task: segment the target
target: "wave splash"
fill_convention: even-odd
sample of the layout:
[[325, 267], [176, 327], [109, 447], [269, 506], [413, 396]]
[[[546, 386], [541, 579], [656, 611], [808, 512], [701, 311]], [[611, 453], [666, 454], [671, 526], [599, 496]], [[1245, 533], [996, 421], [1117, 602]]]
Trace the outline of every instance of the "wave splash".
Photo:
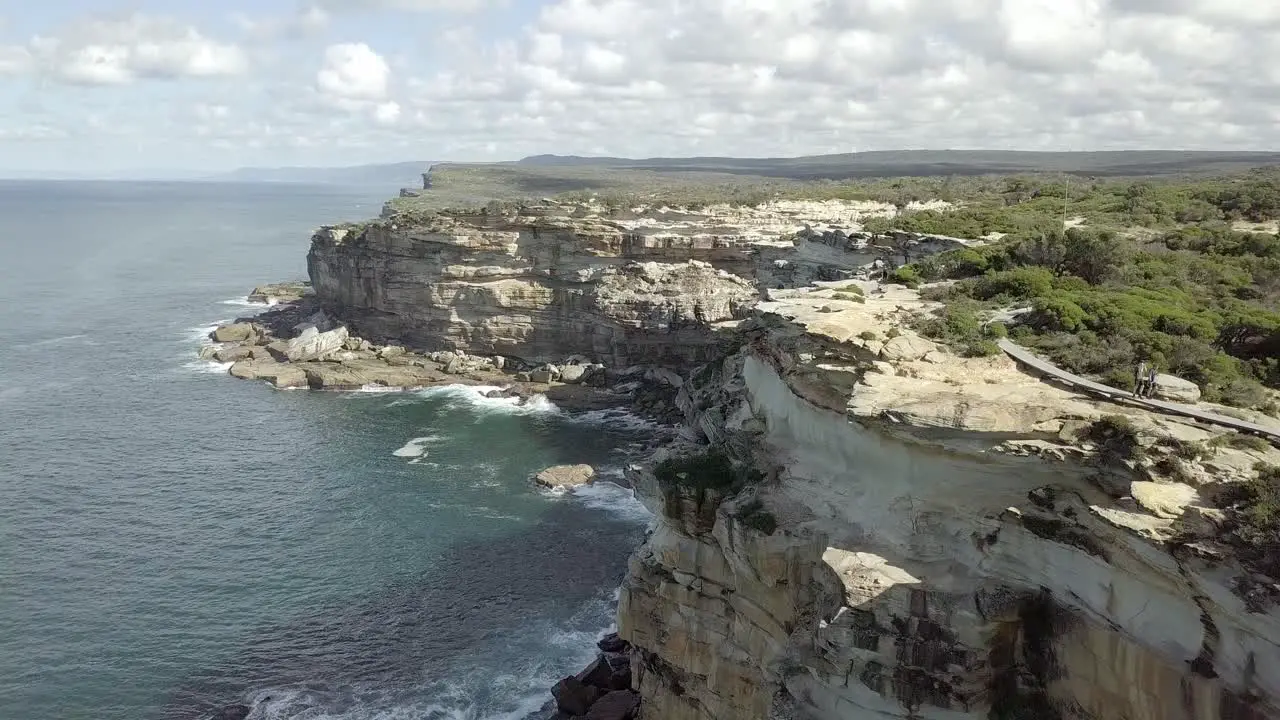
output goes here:
[[599, 593], [564, 623], [535, 625], [527, 636], [515, 640], [517, 647], [503, 648], [500, 658], [476, 659], [450, 673], [450, 677], [403, 686], [390, 687], [371, 684], [334, 687], [316, 683], [258, 690], [245, 700], [252, 709], [246, 720], [531, 720], [548, 716], [544, 711], [551, 699], [549, 690], [555, 682], [587, 665], [596, 656], [595, 641], [603, 635], [616, 630], [615, 618], [618, 590], [614, 588]]

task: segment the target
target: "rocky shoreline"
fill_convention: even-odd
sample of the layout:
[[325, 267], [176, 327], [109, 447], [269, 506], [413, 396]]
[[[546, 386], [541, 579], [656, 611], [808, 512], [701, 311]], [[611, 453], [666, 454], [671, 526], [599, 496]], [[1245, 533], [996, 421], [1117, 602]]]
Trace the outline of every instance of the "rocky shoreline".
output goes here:
[[268, 307], [259, 314], [242, 316], [209, 332], [212, 343], [201, 348], [199, 357], [212, 362], [229, 363], [228, 373], [236, 378], [262, 381], [278, 389], [305, 389], [331, 391], [357, 391], [377, 388], [412, 390], [451, 385], [496, 386], [485, 393], [489, 397], [518, 398], [520, 404], [540, 395], [568, 413], [615, 408], [627, 410], [657, 423], [671, 426], [682, 418], [672, 402], [683, 380], [677, 374], [639, 365], [615, 370], [573, 355], [561, 363], [531, 364], [500, 355], [482, 357], [451, 350], [423, 353], [397, 345], [379, 345], [351, 333], [346, 326], [329, 317], [314, 299], [307, 283], [283, 283], [256, 287], [247, 297]]
[[[654, 207], [604, 216], [602, 207], [544, 202], [503, 210], [387, 215], [375, 221], [322, 228], [313, 238], [307, 266], [315, 288], [288, 285], [254, 291], [273, 308], [214, 331], [207, 358], [230, 364], [230, 374], [286, 388], [329, 390], [471, 384], [523, 399], [541, 394], [567, 411], [616, 406], [679, 428], [674, 440], [626, 469], [636, 496], [655, 516], [655, 528], [631, 557], [619, 595], [618, 636], [587, 669], [556, 684], [554, 710], [564, 717], [627, 720], [639, 711], [662, 720], [745, 720], [860, 717], [999, 717], [1262, 720], [1280, 709], [1280, 588], [1239, 533], [1239, 495], [1280, 465], [1280, 449], [1191, 421], [1112, 403], [1025, 373], [1007, 356], [958, 353], [912, 329], [945, 308], [911, 288], [874, 282], [890, 261], [976, 242], [938, 236], [865, 237], [857, 223], [867, 209], [838, 203], [692, 214]], [[562, 488], [590, 480], [587, 469], [565, 467], [546, 470], [541, 483]]]

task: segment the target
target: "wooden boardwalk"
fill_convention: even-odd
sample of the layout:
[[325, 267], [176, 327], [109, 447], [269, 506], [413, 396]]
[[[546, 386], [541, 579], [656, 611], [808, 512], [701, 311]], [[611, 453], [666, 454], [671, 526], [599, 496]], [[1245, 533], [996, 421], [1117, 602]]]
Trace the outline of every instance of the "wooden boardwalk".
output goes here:
[[1206, 411], [1193, 406], [1147, 398], [1136, 397], [1130, 392], [1092, 381], [1066, 371], [1035, 355], [1025, 348], [1006, 339], [998, 341], [999, 348], [1017, 362], [1041, 374], [1088, 393], [1108, 400], [1136, 405], [1156, 411], [1182, 416], [1233, 429], [1245, 433], [1261, 436], [1276, 444], [1280, 444], [1280, 428], [1264, 426], [1238, 419]]

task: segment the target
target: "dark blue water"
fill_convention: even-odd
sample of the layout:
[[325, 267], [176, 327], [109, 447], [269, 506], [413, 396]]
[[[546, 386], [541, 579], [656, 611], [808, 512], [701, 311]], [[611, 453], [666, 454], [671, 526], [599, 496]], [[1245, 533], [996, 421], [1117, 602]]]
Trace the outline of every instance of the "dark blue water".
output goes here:
[[578, 495], [552, 496], [531, 488], [527, 474], [552, 463], [585, 462], [614, 467], [645, 433], [623, 420], [568, 416], [545, 403], [519, 409], [457, 387], [414, 394], [333, 394], [277, 390], [229, 377], [193, 357], [204, 325], [247, 311], [234, 301], [256, 283], [303, 277], [309, 232], [320, 223], [374, 215], [390, 188], [356, 190], [295, 186], [211, 184], [0, 183], [0, 717], [26, 720], [200, 718], [222, 704], [248, 702], [256, 718], [522, 718], [544, 703], [548, 684], [590, 658], [591, 640], [611, 623], [615, 587], [648, 518], [625, 490], [603, 485]]

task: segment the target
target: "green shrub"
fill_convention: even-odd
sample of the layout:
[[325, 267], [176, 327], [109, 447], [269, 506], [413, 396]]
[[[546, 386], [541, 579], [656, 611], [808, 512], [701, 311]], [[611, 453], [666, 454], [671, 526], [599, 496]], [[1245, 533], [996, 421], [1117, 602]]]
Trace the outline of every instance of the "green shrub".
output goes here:
[[1160, 459], [1155, 465], [1155, 469], [1172, 481], [1187, 484], [1193, 483], [1195, 479], [1185, 464], [1180, 458], [1171, 456]]
[[879, 336], [875, 331], [865, 330], [860, 332], [858, 336], [861, 340], [872, 341], [878, 340]]
[[991, 273], [977, 280], [974, 284], [970, 294], [976, 299], [987, 300], [1002, 296], [1014, 299], [1026, 299], [1047, 295], [1053, 288], [1054, 276], [1048, 269], [1036, 267], [1025, 267], [1001, 272]]
[[753, 498], [745, 504], [735, 513], [734, 517], [744, 524], [766, 535], [771, 535], [776, 531], [778, 524], [776, 517], [765, 509], [762, 501], [758, 498]]
[[1263, 452], [1267, 451], [1271, 446], [1269, 442], [1260, 437], [1234, 432], [1214, 437], [1208, 444], [1213, 447], [1222, 447]]
[[981, 340], [967, 344], [963, 349], [961, 354], [965, 357], [987, 357], [999, 355], [1002, 351], [996, 343], [988, 340]]
[[886, 278], [888, 282], [904, 285], [910, 288], [917, 288], [923, 280], [915, 267], [911, 265], [904, 265], [892, 271]]
[[1143, 454], [1139, 442], [1139, 434], [1137, 429], [1127, 417], [1116, 415], [1102, 417], [1089, 425], [1082, 436], [1096, 445], [1103, 456], [1112, 459], [1137, 459]]
[[741, 485], [743, 479], [740, 473], [736, 471], [728, 457], [723, 452], [712, 450], [702, 454], [672, 457], [663, 461], [656, 466], [654, 472], [656, 478], [663, 486], [702, 489], [733, 490]]
[[1185, 441], [1171, 437], [1167, 437], [1159, 439], [1158, 444], [1171, 450], [1174, 456], [1186, 460], [1196, 460], [1207, 457], [1212, 454], [1212, 442], [1207, 446], [1203, 443], [1192, 441]]
[[1008, 337], [1008, 331], [1007, 326], [1000, 322], [990, 322], [983, 326], [983, 333], [986, 337], [1000, 339]]

